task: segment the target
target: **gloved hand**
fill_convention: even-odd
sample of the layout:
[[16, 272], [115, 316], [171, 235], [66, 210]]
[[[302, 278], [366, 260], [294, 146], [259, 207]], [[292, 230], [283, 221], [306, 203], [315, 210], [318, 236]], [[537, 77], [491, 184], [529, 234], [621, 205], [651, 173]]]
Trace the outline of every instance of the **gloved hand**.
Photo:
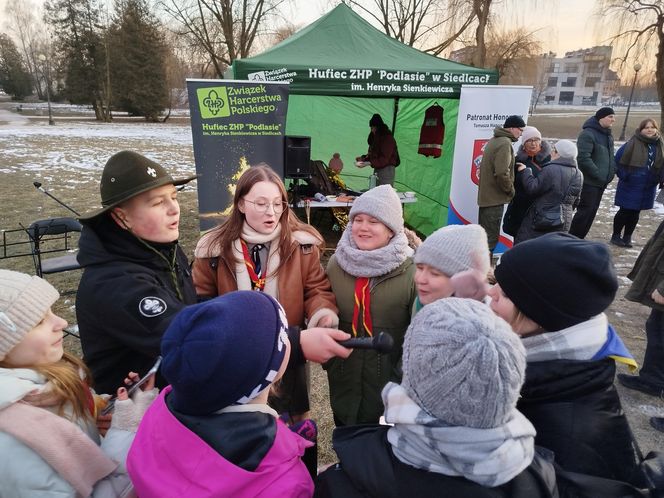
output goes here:
[[111, 427], [112, 428], [124, 430], [131, 432], [136, 432], [139, 424], [144, 414], [158, 395], [159, 391], [156, 387], [146, 391], [138, 390], [133, 394], [132, 400], [128, 397], [126, 388], [120, 388], [118, 391], [118, 396], [115, 404]]

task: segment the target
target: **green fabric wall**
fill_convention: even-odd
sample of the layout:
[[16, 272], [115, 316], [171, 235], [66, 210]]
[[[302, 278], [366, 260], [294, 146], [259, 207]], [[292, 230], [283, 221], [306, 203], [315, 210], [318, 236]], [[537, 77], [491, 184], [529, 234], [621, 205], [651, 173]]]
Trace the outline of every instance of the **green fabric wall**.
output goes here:
[[[458, 100], [446, 99], [399, 99], [395, 135], [402, 164], [397, 168], [395, 186], [398, 191], [415, 191], [419, 202], [405, 206], [406, 223], [426, 235], [446, 224], [458, 106]], [[289, 95], [286, 135], [303, 135], [312, 137], [311, 159], [328, 163], [334, 152], [339, 152], [344, 163], [344, 168], [341, 175], [348, 187], [354, 190], [363, 190], [367, 188], [371, 168], [357, 168], [354, 164], [356, 156], [367, 152], [367, 138], [369, 131], [369, 119], [375, 113], [379, 113], [390, 128], [393, 121], [395, 98], [369, 98], [298, 95]], [[425, 110], [436, 102], [444, 108], [444, 121], [446, 125], [443, 155], [439, 158], [428, 158], [417, 154], [420, 132]]]

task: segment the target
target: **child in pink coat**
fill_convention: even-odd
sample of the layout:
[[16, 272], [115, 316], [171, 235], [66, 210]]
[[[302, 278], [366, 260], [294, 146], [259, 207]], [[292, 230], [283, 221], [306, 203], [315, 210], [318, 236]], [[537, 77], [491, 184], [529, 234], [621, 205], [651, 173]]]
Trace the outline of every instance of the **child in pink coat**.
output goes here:
[[281, 378], [289, 361], [290, 347], [286, 332], [287, 324], [284, 312], [276, 300], [264, 293], [248, 291], [237, 291], [186, 308], [177, 315], [162, 338], [162, 373], [169, 384], [144, 416], [127, 459], [127, 468], [138, 495], [142, 498], [231, 496], [236, 497], [312, 497], [313, 482], [301, 458], [305, 449], [313, 444], [288, 428], [266, 403], [270, 387]]

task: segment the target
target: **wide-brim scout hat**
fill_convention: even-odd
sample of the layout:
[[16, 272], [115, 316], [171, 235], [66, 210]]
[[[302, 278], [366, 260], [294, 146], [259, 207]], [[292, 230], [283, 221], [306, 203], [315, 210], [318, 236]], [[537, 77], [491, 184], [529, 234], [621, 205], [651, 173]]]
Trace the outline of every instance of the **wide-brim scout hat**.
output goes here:
[[115, 154], [107, 161], [102, 174], [100, 188], [102, 208], [89, 212], [78, 218], [83, 221], [90, 220], [106, 212], [125, 201], [137, 195], [155, 188], [170, 184], [177, 186], [185, 184], [195, 179], [197, 175], [175, 180], [161, 165], [133, 151], [122, 151]]

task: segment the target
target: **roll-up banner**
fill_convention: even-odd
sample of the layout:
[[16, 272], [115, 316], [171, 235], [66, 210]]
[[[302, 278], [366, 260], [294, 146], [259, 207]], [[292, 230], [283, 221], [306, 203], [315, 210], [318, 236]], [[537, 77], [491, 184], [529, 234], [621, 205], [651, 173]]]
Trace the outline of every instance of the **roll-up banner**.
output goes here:
[[[466, 224], [478, 222], [478, 207], [477, 200], [479, 177], [479, 169], [485, 145], [493, 136], [494, 129], [503, 125], [509, 115], [519, 115], [527, 122], [529, 105], [532, 91], [531, 86], [502, 86], [464, 85], [461, 90], [455, 144], [448, 216], [448, 224]], [[494, 253], [501, 253], [512, 246], [512, 237], [501, 231], [499, 241]], [[521, 141], [514, 143], [515, 152]]]
[[283, 178], [284, 166], [284, 140], [288, 100], [288, 83], [258, 82], [231, 80], [215, 80], [187, 79], [195, 164], [197, 173], [200, 227], [202, 231], [212, 228], [225, 218], [230, 210], [237, 180], [248, 167], [262, 162], [267, 163]]

